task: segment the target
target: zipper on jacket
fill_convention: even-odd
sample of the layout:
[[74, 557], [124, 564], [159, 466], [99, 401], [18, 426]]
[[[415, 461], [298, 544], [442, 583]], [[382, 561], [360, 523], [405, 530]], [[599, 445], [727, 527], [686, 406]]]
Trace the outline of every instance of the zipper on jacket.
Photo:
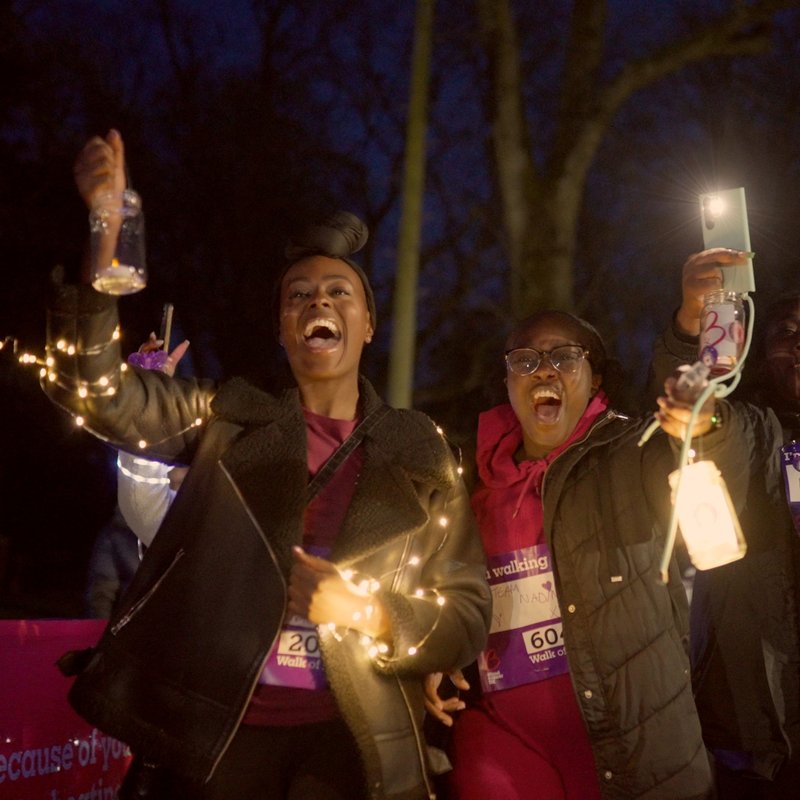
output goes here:
[[435, 800], [436, 795], [431, 786], [427, 772], [427, 762], [425, 755], [424, 747], [426, 746], [414, 718], [413, 711], [410, 704], [404, 687], [399, 677], [395, 676], [396, 681], [404, 702], [416, 743], [419, 763], [424, 784], [429, 800]]
[[397, 592], [406, 563], [411, 550], [412, 550], [413, 534], [407, 534], [404, 548], [399, 560], [400, 565], [396, 571], [391, 584], [390, 591]]
[[[247, 700], [242, 706], [237, 718], [220, 750], [219, 754], [212, 764], [211, 769], [205, 780], [206, 784], [210, 780], [239, 728], [248, 708], [253, 694], [256, 688], [265, 664], [280, 634], [282, 626], [282, 622], [277, 628], [270, 644], [265, 652], [259, 668], [251, 685], [247, 696]], [[232, 477], [220, 459], [218, 465], [225, 475], [236, 495], [263, 541], [270, 557], [275, 565], [282, 584], [284, 599], [284, 615], [286, 607], [288, 594], [286, 581], [280, 569], [278, 560], [264, 533], [241, 494]]]
[[[403, 684], [399, 677], [394, 676], [404, 702], [415, 741], [421, 774], [429, 800], [435, 800], [436, 795], [430, 783], [427, 770], [427, 761], [424, 747], [426, 746], [415, 720], [414, 715]], [[414, 534], [409, 534], [406, 538], [406, 542], [400, 558], [400, 564], [404, 566], [413, 547]], [[403, 571], [402, 567], [396, 571], [390, 591], [397, 592], [400, 587], [401, 575]]]
[[614, 419], [621, 419], [626, 420], [630, 418], [609, 408], [600, 420], [595, 421], [580, 439], [574, 442], [566, 449], [552, 460], [543, 474], [541, 489], [541, 497], [544, 498], [544, 490], [548, 474], [551, 470], [552, 465], [562, 457], [579, 446], [585, 443], [593, 433]]
[[115, 635], [129, 623], [149, 600], [158, 589], [185, 553], [184, 549], [180, 548], [176, 553], [171, 563], [161, 575], [153, 586], [135, 603], [131, 607], [110, 629], [111, 634]]

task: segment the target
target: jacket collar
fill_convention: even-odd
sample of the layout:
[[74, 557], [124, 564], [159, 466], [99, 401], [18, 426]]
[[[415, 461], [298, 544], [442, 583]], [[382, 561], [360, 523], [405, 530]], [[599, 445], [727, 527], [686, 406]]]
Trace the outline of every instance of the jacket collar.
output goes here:
[[[218, 417], [242, 427], [242, 431], [223, 453], [222, 460], [239, 489], [246, 504], [273, 547], [283, 569], [287, 572], [292, 562], [291, 546], [302, 542], [306, 484], [308, 480], [305, 425], [298, 391], [295, 387], [275, 397], [240, 379], [233, 379], [220, 388], [212, 403], [212, 409]], [[364, 440], [364, 464], [342, 533], [337, 540], [333, 555], [339, 560], [370, 551], [387, 540], [424, 524], [427, 517], [419, 502], [415, 484], [422, 483], [447, 489], [457, 481], [454, 462], [436, 433], [434, 423], [418, 412], [394, 409], [381, 419]], [[360, 378], [359, 388], [362, 417], [383, 403], [367, 380]]]

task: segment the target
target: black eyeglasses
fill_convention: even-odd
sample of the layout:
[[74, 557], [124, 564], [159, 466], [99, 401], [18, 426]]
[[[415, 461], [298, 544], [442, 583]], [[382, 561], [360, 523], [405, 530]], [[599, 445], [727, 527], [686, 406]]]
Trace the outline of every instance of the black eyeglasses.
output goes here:
[[506, 367], [512, 372], [521, 376], [526, 376], [535, 372], [546, 357], [555, 369], [564, 374], [570, 374], [576, 372], [588, 354], [589, 350], [577, 345], [565, 345], [554, 348], [549, 351], [539, 351], [533, 348], [519, 348], [510, 350], [505, 353]]

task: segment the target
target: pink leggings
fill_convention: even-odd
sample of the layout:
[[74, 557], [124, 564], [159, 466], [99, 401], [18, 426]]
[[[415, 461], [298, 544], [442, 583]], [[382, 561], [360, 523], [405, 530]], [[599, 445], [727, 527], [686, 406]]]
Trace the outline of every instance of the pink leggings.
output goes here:
[[[600, 796], [592, 754], [585, 737], [564, 741], [548, 741], [550, 753], [544, 754], [524, 733], [524, 729], [514, 732], [490, 717], [481, 707], [461, 711], [454, 728], [450, 754], [455, 768], [449, 774], [449, 795], [452, 800], [485, 800], [490, 797], [510, 800], [599, 800]], [[536, 729], [536, 719], [530, 719], [530, 729]], [[538, 731], [540, 739], [548, 738], [542, 731]]]

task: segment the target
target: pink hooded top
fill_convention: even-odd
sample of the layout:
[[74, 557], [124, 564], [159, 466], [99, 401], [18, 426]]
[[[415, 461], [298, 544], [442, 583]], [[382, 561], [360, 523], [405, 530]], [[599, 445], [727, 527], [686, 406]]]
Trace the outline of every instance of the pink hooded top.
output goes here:
[[[499, 405], [481, 415], [478, 428], [477, 463], [481, 483], [472, 498], [472, 506], [478, 520], [483, 544], [488, 556], [499, 555], [544, 542], [541, 486], [549, 464], [573, 443], [585, 436], [597, 418], [609, 405], [604, 392], [598, 392], [591, 400], [568, 440], [541, 459], [517, 462], [514, 457], [522, 442], [522, 428], [510, 404]], [[584, 767], [585, 782], [582, 797], [589, 798], [599, 797], [594, 771], [594, 762], [588, 736], [581, 717], [570, 676], [566, 673], [543, 680], [485, 694], [480, 702], [481, 709], [498, 724], [515, 734], [526, 746], [538, 752], [551, 764], [580, 762]]]

